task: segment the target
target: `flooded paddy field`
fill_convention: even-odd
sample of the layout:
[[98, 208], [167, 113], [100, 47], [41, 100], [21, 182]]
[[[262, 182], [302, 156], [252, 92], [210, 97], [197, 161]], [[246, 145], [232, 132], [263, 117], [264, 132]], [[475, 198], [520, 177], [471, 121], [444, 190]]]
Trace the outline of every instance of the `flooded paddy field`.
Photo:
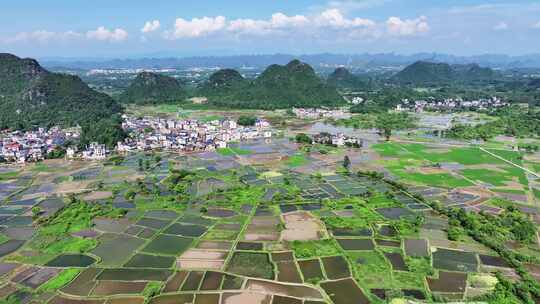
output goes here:
[[[411, 146], [404, 150], [384, 143], [367, 152], [344, 148], [333, 148], [326, 155], [315, 150], [309, 151], [285, 138], [236, 143], [232, 147], [250, 153], [227, 153], [209, 152], [183, 155], [163, 153], [155, 154], [138, 153], [126, 156], [116, 164], [54, 161], [14, 168], [13, 178], [0, 181], [0, 299], [22, 298], [21, 303], [210, 303], [318, 304], [385, 303], [393, 299], [414, 299], [428, 303], [435, 296], [464, 301], [492, 290], [493, 285], [481, 284], [495, 279], [495, 271], [517, 276], [508, 262], [489, 249], [470, 238], [448, 239], [449, 220], [433, 211], [419, 196], [438, 199], [444, 205], [474, 210], [492, 206], [494, 212], [502, 212], [504, 205], [490, 201], [486, 194], [525, 190], [523, 177], [511, 178], [512, 168], [483, 156], [479, 159], [461, 159], [447, 151]], [[344, 156], [350, 154], [355, 169], [380, 165], [387, 166], [386, 175], [412, 183], [408, 192], [382, 179], [345, 172], [340, 164]], [[430, 157], [441, 162], [441, 172], [418, 163], [418, 156], [411, 157], [413, 164], [395, 164], [393, 158], [408, 155], [441, 154]], [[424, 183], [423, 175], [446, 174], [447, 170], [454, 179]], [[522, 205], [532, 218], [537, 210], [529, 201]], [[535, 244], [518, 244], [523, 251], [535, 252]], [[138, 159], [150, 161], [149, 169], [139, 168]], [[499, 173], [499, 181], [489, 179], [492, 172]], [[473, 183], [484, 183], [484, 189]]]

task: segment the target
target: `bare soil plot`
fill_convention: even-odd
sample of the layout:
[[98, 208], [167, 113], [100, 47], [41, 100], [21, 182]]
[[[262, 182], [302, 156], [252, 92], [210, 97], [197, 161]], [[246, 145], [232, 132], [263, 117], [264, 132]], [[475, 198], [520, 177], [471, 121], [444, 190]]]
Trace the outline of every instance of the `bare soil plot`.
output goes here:
[[276, 262], [277, 272], [277, 280], [283, 282], [302, 283], [302, 279], [300, 275], [297, 267], [295, 262], [293, 261], [283, 261], [281, 262]]
[[258, 292], [265, 294], [279, 295], [292, 297], [303, 298], [318, 299], [322, 299], [322, 296], [318, 290], [314, 288], [306, 286], [300, 285], [282, 284], [277, 282], [263, 281], [256, 280], [250, 279], [246, 284], [246, 290]]
[[113, 194], [111, 191], [94, 191], [85, 196], [84, 195], [83, 200], [88, 201], [105, 200], [111, 198], [112, 198]]
[[312, 280], [317, 280], [324, 279], [320, 262], [318, 259], [313, 259], [311, 260], [306, 260], [298, 261], [299, 266], [303, 275], [305, 281]]
[[91, 251], [91, 253], [101, 257], [100, 265], [112, 266], [121, 265], [136, 250], [144, 244], [144, 240], [127, 235], [121, 234], [123, 235], [117, 234], [107, 233], [100, 236], [98, 246]]
[[174, 276], [169, 279], [163, 289], [163, 292], [166, 293], [175, 292], [179, 290], [181, 286], [188, 274], [188, 272], [184, 271], [179, 271], [174, 274]]
[[177, 260], [177, 267], [184, 269], [220, 269], [223, 267], [225, 259], [227, 258], [228, 252], [218, 251], [214, 251], [195, 249], [190, 249], [182, 254]]
[[385, 257], [389, 260], [392, 266], [393, 270], [402, 271], [408, 271], [408, 268], [405, 262], [405, 261], [400, 253], [396, 253], [392, 252], [393, 253], [384, 253]]
[[478, 263], [476, 253], [453, 250], [446, 249], [438, 248], [433, 254], [433, 267], [446, 270], [455, 271], [476, 272], [478, 267]]
[[204, 272], [200, 271], [191, 271], [188, 275], [181, 289], [183, 291], [197, 291], [203, 278], [204, 274]]
[[61, 289], [62, 292], [69, 295], [80, 296], [88, 296], [90, 292], [93, 288], [95, 284], [94, 280], [101, 271], [101, 269], [93, 268], [88, 268], [83, 271], [70, 283], [65, 287]]
[[92, 296], [107, 296], [129, 294], [138, 294], [142, 292], [146, 286], [148, 282], [129, 282], [107, 281], [98, 281], [95, 287], [92, 292]]
[[371, 303], [369, 300], [353, 279], [348, 278], [343, 280], [328, 282], [321, 283], [321, 286], [330, 297], [335, 304], [367, 304]]
[[224, 241], [200, 241], [196, 246], [196, 248], [203, 249], [207, 249], [226, 250], [230, 250], [232, 247], [232, 242]]
[[220, 294], [197, 294], [195, 298], [194, 304], [219, 304], [220, 298]]
[[322, 223], [315, 217], [308, 212], [304, 211], [295, 212], [283, 215], [285, 223], [285, 229], [281, 233], [281, 239], [287, 241], [293, 241], [297, 240], [301, 241], [316, 240], [320, 239], [323, 232]]
[[123, 266], [133, 268], [166, 268], [164, 269], [170, 268], [173, 264], [176, 258], [172, 257], [160, 256], [143, 254], [136, 254]]
[[172, 295], [162, 295], [152, 298], [149, 303], [154, 304], [171, 304], [188, 303], [192, 303], [194, 298], [194, 294], [176, 294]]
[[424, 257], [429, 256], [429, 249], [427, 240], [421, 239], [405, 239], [404, 241], [404, 245], [405, 253], [410, 256], [415, 257]]
[[345, 250], [349, 250], [353, 251], [360, 250], [372, 250], [376, 247], [375, 246], [372, 239], [337, 239], [337, 241], [341, 247]]
[[194, 239], [184, 237], [169, 235], [161, 234], [155, 238], [142, 249], [143, 252], [165, 255], [177, 255], [186, 250], [190, 246]]
[[224, 293], [222, 296], [222, 303], [225, 304], [271, 304], [271, 296], [269, 295], [253, 292], [246, 291], [239, 293]]
[[123, 232], [132, 224], [130, 220], [125, 218], [118, 219], [102, 218], [95, 218], [93, 221], [94, 227], [96, 230], [104, 232], [117, 233], [121, 233]]
[[333, 280], [345, 278], [350, 276], [349, 265], [343, 256], [336, 256], [332, 257], [326, 257], [322, 258], [322, 262], [324, 266], [325, 272], [328, 278]]
[[427, 280], [429, 287], [432, 292], [455, 293], [464, 293], [467, 285], [467, 273], [452, 272], [440, 271], [437, 279], [428, 277]]
[[207, 271], [205, 275], [201, 286], [201, 290], [219, 290], [223, 279], [225, 275], [221, 273], [212, 271]]

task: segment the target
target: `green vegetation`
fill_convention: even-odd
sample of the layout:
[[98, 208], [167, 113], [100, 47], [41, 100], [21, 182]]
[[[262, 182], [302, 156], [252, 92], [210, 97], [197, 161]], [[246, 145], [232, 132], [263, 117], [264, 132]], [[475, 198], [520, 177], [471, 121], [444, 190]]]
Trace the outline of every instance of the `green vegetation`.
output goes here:
[[228, 265], [227, 271], [238, 274], [243, 275], [262, 278], [267, 279], [274, 279], [274, 270], [271, 262], [270, 262], [268, 254], [264, 253], [236, 252], [235, 252]]
[[[37, 126], [50, 127], [56, 125], [71, 127], [78, 125], [83, 126], [83, 136], [89, 141], [94, 141], [100, 139], [95, 137], [98, 133], [84, 134], [91, 129], [99, 126], [101, 131], [111, 128], [115, 130], [121, 127], [117, 124], [112, 124], [108, 122], [112, 116], [122, 111], [122, 107], [107, 95], [92, 90], [76, 76], [52, 73], [42, 68], [34, 59], [22, 59], [10, 54], [0, 54], [0, 92], [2, 92], [2, 111], [0, 115], [0, 129], [12, 128], [17, 129], [28, 129]], [[108, 130], [107, 135], [118, 135]], [[120, 138], [114, 138], [115, 143]]]
[[38, 292], [53, 292], [61, 288], [66, 285], [70, 282], [80, 273], [79, 269], [71, 268], [69, 269], [65, 269], [61, 272], [55, 277], [51, 279], [44, 284], [39, 287]]
[[380, 131], [381, 135], [385, 137], [388, 142], [392, 134], [392, 131], [396, 130], [400, 130], [409, 129], [415, 126], [413, 118], [409, 114], [405, 113], [383, 113], [378, 115], [375, 121], [375, 127]]
[[207, 83], [201, 89], [199, 94], [207, 97], [210, 103], [214, 105], [238, 108], [256, 108], [267, 109], [288, 108], [292, 106], [301, 107], [330, 106], [345, 104], [343, 100], [334, 87], [326, 85], [316, 74], [312, 67], [297, 60], [293, 60], [285, 66], [277, 65], [271, 65], [258, 77], [252, 81], [244, 79], [236, 70], [221, 70], [212, 75]]
[[410, 65], [392, 77], [392, 81], [403, 84], [409, 84], [417, 86], [431, 86], [455, 84], [455, 83], [468, 84], [478, 82], [488, 82], [492, 80], [497, 76], [495, 72], [489, 68], [483, 68], [475, 64], [465, 65], [451, 65], [444, 63], [436, 63], [423, 61], [419, 61]]
[[330, 239], [314, 241], [293, 241], [291, 244], [291, 248], [297, 258], [309, 258], [318, 257], [331, 256], [338, 255], [340, 252], [337, 245], [334, 240]]
[[181, 85], [175, 78], [160, 74], [149, 72], [140, 72], [137, 76], [131, 83], [129, 87], [120, 95], [119, 100], [125, 103], [133, 103], [141, 105], [151, 104], [179, 102], [183, 101], [187, 95]]
[[445, 136], [452, 138], [465, 139], [469, 140], [474, 139], [480, 139], [486, 141], [499, 135], [503, 135], [519, 137], [536, 137], [540, 135], [540, 113], [535, 111], [524, 111], [518, 108], [511, 108], [498, 111], [494, 114], [496, 119], [496, 120], [475, 126], [458, 124], [454, 126], [446, 132]]
[[227, 148], [220, 148], [216, 149], [216, 152], [224, 156], [244, 155], [248, 155], [252, 153], [252, 151], [244, 149], [229, 147]]
[[258, 118], [252, 115], [242, 115], [238, 118], [237, 122], [239, 125], [244, 126], [254, 126]]
[[306, 159], [305, 155], [301, 153], [298, 153], [291, 156], [287, 159], [286, 164], [290, 167], [299, 167], [304, 165], [307, 164], [308, 160]]
[[41, 225], [36, 237], [29, 243], [30, 247], [41, 252], [52, 254], [68, 252], [76, 253], [85, 252], [93, 248], [97, 244], [96, 240], [79, 238], [70, 236], [70, 233], [75, 232], [91, 227], [93, 219], [99, 216], [104, 216], [117, 217], [121, 215], [125, 212], [120, 209], [115, 209], [109, 205], [91, 204], [80, 200], [72, 199], [68, 205], [53, 216], [45, 219], [40, 219]]

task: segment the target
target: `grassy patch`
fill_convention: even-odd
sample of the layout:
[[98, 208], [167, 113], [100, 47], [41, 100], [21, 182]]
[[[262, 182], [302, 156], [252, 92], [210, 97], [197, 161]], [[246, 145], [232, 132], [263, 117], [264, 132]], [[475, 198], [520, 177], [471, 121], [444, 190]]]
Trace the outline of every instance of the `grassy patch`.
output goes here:
[[269, 259], [268, 254], [264, 253], [235, 252], [232, 258], [227, 267], [227, 271], [238, 274], [242, 275], [255, 277], [267, 279], [274, 279], [274, 272], [272, 264]]
[[14, 172], [10, 172], [0, 173], [0, 181], [5, 180], [13, 179], [17, 177], [19, 174], [19, 172], [17, 171], [12, 171]]
[[244, 155], [248, 155], [252, 153], [252, 151], [244, 149], [227, 147], [229, 148], [220, 148], [216, 150], [217, 153], [224, 156]]
[[298, 153], [294, 155], [293, 155], [288, 158], [286, 162], [287, 166], [292, 167], [299, 167], [304, 165], [308, 163], [308, 161], [305, 156], [306, 155]]
[[61, 288], [66, 285], [70, 282], [80, 273], [80, 269], [69, 268], [71, 269], [66, 269], [64, 270], [59, 274], [55, 277], [51, 279], [44, 284], [39, 287], [38, 292], [53, 292]]
[[338, 255], [340, 252], [337, 246], [335, 241], [332, 239], [326, 239], [328, 240], [310, 241], [294, 241], [291, 245], [295, 255], [298, 258], [309, 258], [325, 256], [331, 256]]
[[142, 293], [142, 295], [148, 298], [158, 295], [164, 283], [155, 281], [156, 282], [149, 282], [146, 286]]
[[213, 240], [227, 240], [236, 239], [238, 233], [236, 231], [222, 230], [210, 230], [204, 235], [204, 239]]
[[83, 253], [88, 251], [92, 249], [97, 245], [97, 241], [93, 239], [86, 239], [74, 237], [68, 237], [63, 239], [62, 239], [51, 244], [44, 250], [47, 253], [53, 254], [70, 253]]

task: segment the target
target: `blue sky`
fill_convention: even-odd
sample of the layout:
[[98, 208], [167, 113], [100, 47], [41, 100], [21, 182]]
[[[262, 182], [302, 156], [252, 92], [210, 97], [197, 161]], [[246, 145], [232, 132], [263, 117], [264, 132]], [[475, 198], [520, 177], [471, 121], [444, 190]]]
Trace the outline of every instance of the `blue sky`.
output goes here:
[[432, 0], [329, 0], [316, 1], [296, 0], [249, 1], [241, 0], [203, 0], [193, 1], [171, 0], [45, 0], [17, 0], [1, 4], [0, 19], [0, 51], [12, 52], [22, 56], [45, 57], [130, 57], [149, 55], [173, 55], [178, 56], [277, 53], [371, 53], [392, 52], [406, 54], [421, 52], [438, 52], [462, 55], [493, 53], [517, 55], [540, 52], [540, 5], [539, 1], [461, 0], [452, 1]]

